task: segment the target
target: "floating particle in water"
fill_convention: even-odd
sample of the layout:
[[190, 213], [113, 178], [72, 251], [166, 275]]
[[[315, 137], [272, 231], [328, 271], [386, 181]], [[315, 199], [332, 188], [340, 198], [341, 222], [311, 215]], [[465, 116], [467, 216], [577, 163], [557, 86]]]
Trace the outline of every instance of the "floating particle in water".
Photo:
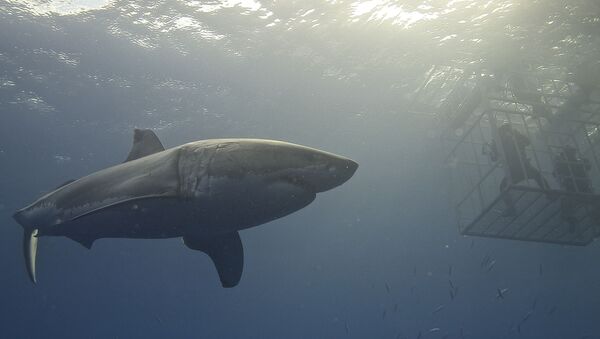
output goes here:
[[494, 267], [496, 263], [496, 260], [491, 260], [491, 261], [487, 267], [487, 272], [490, 272]]
[[523, 324], [532, 316], [533, 312], [531, 309], [530, 312], [529, 310], [521, 320], [519, 324], [519, 327]]
[[482, 260], [481, 265], [480, 263], [480, 267], [484, 267], [488, 265], [491, 260], [491, 258], [489, 254], [486, 254]]
[[445, 306], [444, 305], [440, 305], [436, 307], [432, 312], [432, 314], [435, 314], [439, 312], [445, 308]]
[[510, 289], [506, 288], [503, 289], [497, 288], [497, 293], [496, 298], [499, 299], [504, 299], [504, 297], [506, 293]]
[[155, 315], [155, 318], [158, 323], [163, 324], [163, 320], [162, 319], [159, 315]]
[[65, 155], [57, 155], [53, 156], [53, 160], [54, 159], [56, 163], [61, 164], [71, 161], [73, 159], [69, 156]]

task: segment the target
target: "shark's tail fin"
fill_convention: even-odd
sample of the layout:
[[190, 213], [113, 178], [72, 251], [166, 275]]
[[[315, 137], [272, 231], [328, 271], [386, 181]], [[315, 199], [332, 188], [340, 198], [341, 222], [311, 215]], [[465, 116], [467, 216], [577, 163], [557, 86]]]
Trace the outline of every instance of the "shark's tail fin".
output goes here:
[[38, 229], [33, 229], [25, 228], [24, 231], [23, 244], [23, 248], [26, 266], [29, 275], [33, 283], [36, 283], [36, 259], [38, 240]]

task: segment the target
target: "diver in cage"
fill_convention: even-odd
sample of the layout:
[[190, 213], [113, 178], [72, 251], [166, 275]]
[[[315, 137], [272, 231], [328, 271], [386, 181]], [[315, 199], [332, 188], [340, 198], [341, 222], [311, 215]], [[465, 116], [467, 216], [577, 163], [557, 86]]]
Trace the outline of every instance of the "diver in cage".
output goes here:
[[[554, 164], [553, 176], [557, 179], [562, 189], [570, 193], [580, 193], [589, 194], [593, 193], [592, 183], [589, 174], [591, 167], [591, 162], [586, 158], [582, 158], [578, 156], [576, 148], [570, 145], [565, 145], [560, 152], [553, 160]], [[569, 225], [570, 232], [575, 232], [577, 221], [576, 215], [577, 204], [577, 200], [568, 196], [561, 199], [561, 216]]]
[[[505, 164], [507, 172], [505, 176], [502, 180], [499, 187], [501, 193], [503, 193], [503, 200], [506, 206], [506, 211], [502, 214], [505, 216], [516, 216], [516, 210], [510, 192], [506, 192], [510, 185], [514, 185], [529, 179], [533, 179], [541, 190], [545, 190], [548, 197], [550, 188], [546, 180], [544, 179], [539, 170], [532, 166], [526, 155], [525, 147], [529, 146], [530, 142], [529, 138], [513, 128], [510, 124], [504, 124], [498, 128], [498, 138], [501, 145], [505, 160]], [[497, 161], [499, 154], [496, 139], [491, 144], [487, 144], [490, 150], [483, 153], [488, 153], [493, 163]]]

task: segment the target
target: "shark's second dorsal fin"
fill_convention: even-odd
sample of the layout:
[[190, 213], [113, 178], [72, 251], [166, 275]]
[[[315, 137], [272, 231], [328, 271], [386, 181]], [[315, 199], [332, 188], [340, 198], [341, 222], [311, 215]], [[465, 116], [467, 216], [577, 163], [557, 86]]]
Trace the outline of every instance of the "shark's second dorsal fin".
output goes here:
[[91, 249], [93, 243], [96, 239], [95, 237], [83, 234], [68, 234], [67, 237], [79, 243], [88, 249]]
[[147, 156], [148, 155], [163, 151], [165, 150], [162, 144], [154, 132], [148, 129], [139, 129], [135, 128], [134, 131], [134, 135], [133, 144], [131, 149], [125, 161], [126, 162]]

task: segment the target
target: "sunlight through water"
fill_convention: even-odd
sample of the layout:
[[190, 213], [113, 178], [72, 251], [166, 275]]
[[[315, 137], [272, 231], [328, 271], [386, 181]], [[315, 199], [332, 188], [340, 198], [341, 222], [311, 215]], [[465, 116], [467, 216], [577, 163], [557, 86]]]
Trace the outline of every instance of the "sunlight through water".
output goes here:
[[112, 0], [52, 0], [48, 1], [40, 0], [20, 0], [13, 3], [24, 5], [33, 15], [48, 15], [52, 14], [63, 15], [75, 15], [92, 10], [100, 9], [110, 4]]
[[198, 7], [198, 10], [202, 12], [214, 12], [226, 8], [231, 8], [239, 6], [250, 11], [256, 11], [260, 9], [261, 5], [258, 1], [250, 0], [224, 0], [224, 1], [208, 4], [206, 4], [206, 1], [190, 1], [189, 4], [191, 6]]
[[[355, 18], [368, 15], [368, 21], [390, 21], [395, 25], [409, 27], [420, 21], [436, 19], [441, 13], [427, 13], [426, 11], [431, 9], [431, 7], [426, 5], [419, 6], [418, 9], [423, 10], [423, 12], [419, 11], [413, 11], [404, 9], [403, 6], [399, 5], [392, 1], [380, 0], [370, 0], [368, 1], [362, 1], [352, 4], [352, 16]], [[444, 11], [449, 12], [450, 10]]]

